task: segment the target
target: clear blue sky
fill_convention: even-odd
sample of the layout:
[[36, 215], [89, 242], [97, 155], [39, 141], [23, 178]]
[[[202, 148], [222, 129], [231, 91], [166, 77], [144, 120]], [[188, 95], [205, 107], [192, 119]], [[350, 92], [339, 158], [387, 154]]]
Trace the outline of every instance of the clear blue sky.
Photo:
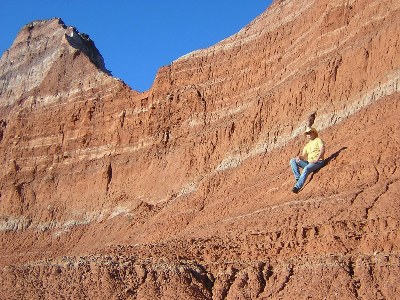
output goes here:
[[268, 8], [273, 0], [130, 0], [23, 0], [0, 0], [0, 55], [9, 48], [21, 28], [32, 21], [60, 17], [66, 25], [75, 27], [81, 32], [88, 34], [94, 42], [105, 60], [106, 68], [111, 71], [114, 76], [120, 78], [135, 90], [144, 91], [150, 88], [156, 73], [159, 68], [192, 51], [211, 46], [237, 32]]

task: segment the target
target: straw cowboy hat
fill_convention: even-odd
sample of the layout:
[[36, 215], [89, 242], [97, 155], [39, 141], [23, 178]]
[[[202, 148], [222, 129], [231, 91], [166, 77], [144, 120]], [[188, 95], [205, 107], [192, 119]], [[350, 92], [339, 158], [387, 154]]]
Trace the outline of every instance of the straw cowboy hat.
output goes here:
[[317, 136], [318, 134], [317, 130], [313, 127], [309, 127], [307, 126], [305, 131], [304, 134], [308, 134], [312, 132], [314, 132]]

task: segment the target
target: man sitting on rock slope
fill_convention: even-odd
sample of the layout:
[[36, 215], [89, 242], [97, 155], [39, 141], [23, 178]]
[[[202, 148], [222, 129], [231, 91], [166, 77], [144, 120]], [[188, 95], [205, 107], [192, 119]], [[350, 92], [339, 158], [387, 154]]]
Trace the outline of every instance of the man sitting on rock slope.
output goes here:
[[[309, 142], [305, 146], [301, 155], [291, 159], [290, 164], [292, 171], [295, 177], [296, 183], [292, 190], [293, 193], [298, 193], [303, 186], [309, 174], [316, 171], [324, 166], [324, 157], [325, 149], [324, 142], [318, 137], [318, 133], [316, 129], [312, 127], [307, 127], [305, 131], [306, 136], [309, 138]], [[303, 169], [302, 173], [300, 175], [299, 167]]]

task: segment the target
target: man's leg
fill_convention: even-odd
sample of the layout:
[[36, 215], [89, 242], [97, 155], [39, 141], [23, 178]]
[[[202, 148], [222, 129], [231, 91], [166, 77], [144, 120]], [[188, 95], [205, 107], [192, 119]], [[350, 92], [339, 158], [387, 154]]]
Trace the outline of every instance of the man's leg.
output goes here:
[[301, 160], [297, 162], [295, 157], [290, 160], [290, 165], [296, 181], [298, 181], [301, 175], [299, 169], [299, 167], [304, 168], [307, 166], [308, 162]]
[[316, 163], [311, 163], [305, 166], [301, 175], [295, 186], [299, 191], [303, 186], [306, 180], [308, 175], [313, 172], [319, 169], [324, 166], [324, 161], [320, 161]]

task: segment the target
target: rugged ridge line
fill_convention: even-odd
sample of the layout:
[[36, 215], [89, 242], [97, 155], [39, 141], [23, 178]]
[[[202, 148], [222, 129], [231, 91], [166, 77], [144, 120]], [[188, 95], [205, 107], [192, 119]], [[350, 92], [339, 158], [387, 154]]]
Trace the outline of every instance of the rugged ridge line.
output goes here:
[[103, 83], [105, 90], [107, 85], [123, 85], [108, 75], [112, 74], [106, 68], [102, 57], [94, 43], [87, 34], [81, 33], [74, 27], [68, 26], [58, 17], [50, 20], [34, 21], [24, 26], [19, 33], [9, 50], [5, 51], [0, 61], [0, 104], [3, 110], [11, 107], [16, 104], [26, 108], [49, 104], [79, 97], [79, 94], [86, 94], [85, 97], [90, 98], [90, 89], [99, 88], [99, 82]]

